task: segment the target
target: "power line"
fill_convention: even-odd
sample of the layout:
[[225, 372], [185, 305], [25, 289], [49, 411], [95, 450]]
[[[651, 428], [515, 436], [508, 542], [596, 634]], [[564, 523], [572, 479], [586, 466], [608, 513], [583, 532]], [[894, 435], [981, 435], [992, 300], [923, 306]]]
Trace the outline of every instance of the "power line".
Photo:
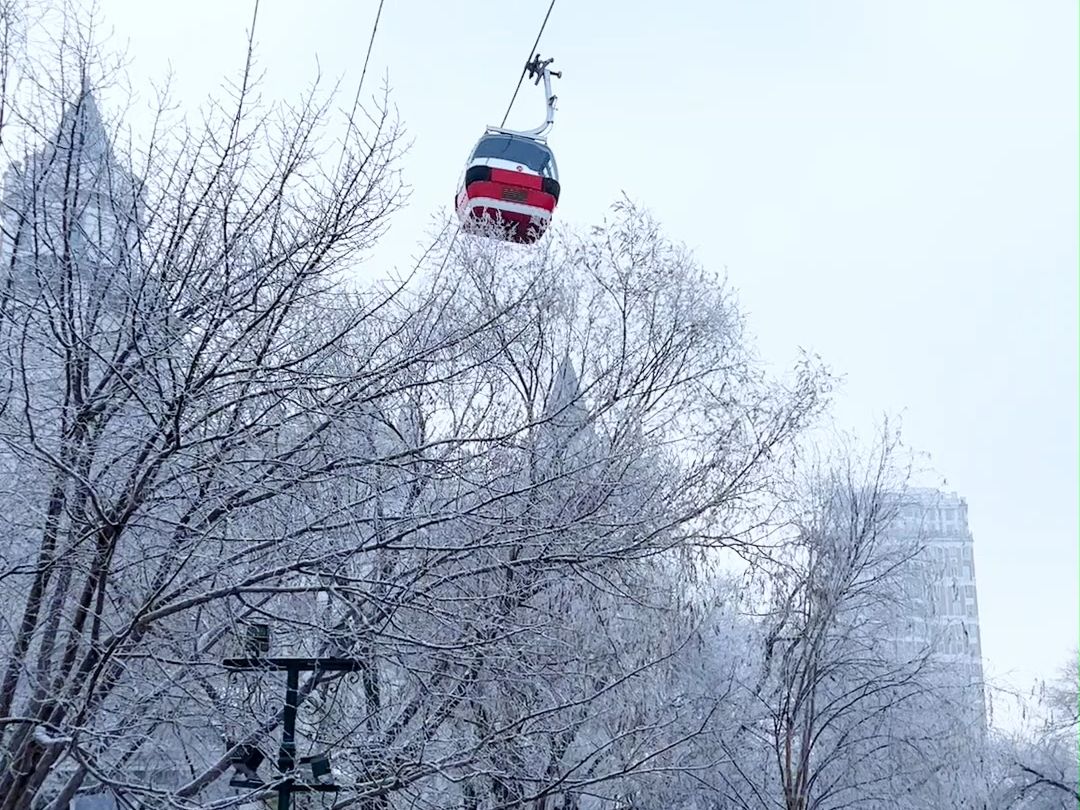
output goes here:
[[362, 71], [357, 90], [357, 97], [359, 95], [366, 73], [381, 15], [384, 0], [380, 0], [377, 10], [376, 16], [371, 33], [363, 65]]
[[462, 231], [462, 226], [460, 221], [455, 228], [455, 230], [451, 240], [448, 246], [442, 262], [436, 275], [441, 275], [452, 253], [458, 237]]
[[535, 41], [526, 58], [526, 66], [522, 71], [516, 87], [501, 124], [500, 128], [505, 127], [506, 122], [520, 88], [528, 69], [527, 65], [531, 60], [537, 48], [542, 35], [556, 0], [551, 0]]
[[[360, 78], [358, 82], [352, 107], [348, 116], [349, 126], [353, 127], [360, 103], [360, 97], [373, 46], [382, 12], [384, 0], [380, 0], [367, 48]], [[341, 167], [347, 152], [347, 145], [343, 143], [339, 158], [337, 172]]]
[[360, 104], [360, 95], [363, 83], [367, 70], [383, 7], [384, 0], [380, 0], [368, 44], [360, 78], [358, 83], [350, 116], [350, 124]]

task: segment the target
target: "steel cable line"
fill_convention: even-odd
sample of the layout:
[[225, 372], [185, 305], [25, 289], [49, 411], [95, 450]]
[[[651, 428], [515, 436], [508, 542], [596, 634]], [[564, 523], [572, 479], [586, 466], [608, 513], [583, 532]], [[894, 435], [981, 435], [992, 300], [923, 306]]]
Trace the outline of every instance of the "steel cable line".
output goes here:
[[505, 127], [506, 122], [520, 88], [528, 70], [528, 64], [532, 59], [534, 53], [535, 53], [555, 3], [555, 0], [551, 0], [535, 41], [526, 58], [526, 66], [523, 70], [519, 78], [512, 97], [499, 128]]
[[[537, 48], [553, 9], [556, 0], [551, 0], [533, 44], [528, 53], [525, 64], [499, 128], [504, 127], [521, 86], [528, 70], [528, 65]], [[452, 237], [438, 271], [441, 275], [447, 263], [462, 229], [462, 224], [459, 222]], [[382, 1], [380, 0], [380, 9]]]

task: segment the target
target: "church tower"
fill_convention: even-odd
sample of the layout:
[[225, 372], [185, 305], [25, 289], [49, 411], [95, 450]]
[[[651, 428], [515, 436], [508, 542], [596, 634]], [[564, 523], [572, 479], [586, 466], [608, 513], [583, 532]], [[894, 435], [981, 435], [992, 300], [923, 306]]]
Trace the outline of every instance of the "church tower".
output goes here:
[[52, 137], [22, 162], [10, 166], [4, 176], [0, 222], [2, 226], [0, 253], [8, 283], [18, 301], [29, 302], [43, 298], [45, 303], [80, 302], [78, 308], [88, 314], [110, 309], [125, 294], [132, 271], [130, 263], [139, 228], [139, 182], [117, 159], [92, 90], [85, 81], [77, 97], [66, 108]]

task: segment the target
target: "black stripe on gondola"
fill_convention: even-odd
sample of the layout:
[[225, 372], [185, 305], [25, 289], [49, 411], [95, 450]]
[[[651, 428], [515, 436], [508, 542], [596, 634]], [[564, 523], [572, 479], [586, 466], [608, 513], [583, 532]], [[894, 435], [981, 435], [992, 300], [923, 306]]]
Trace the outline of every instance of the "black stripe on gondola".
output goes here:
[[[492, 172], [489, 166], [481, 165], [469, 167], [465, 174], [464, 184], [467, 187], [475, 182], [490, 181]], [[561, 190], [561, 185], [557, 180], [547, 177], [543, 177], [541, 189], [544, 193], [550, 194], [558, 202]]]
[[465, 178], [465, 185], [467, 186], [474, 182], [481, 182], [490, 180], [491, 176], [491, 170], [489, 166], [480, 165], [471, 167], [466, 171]]

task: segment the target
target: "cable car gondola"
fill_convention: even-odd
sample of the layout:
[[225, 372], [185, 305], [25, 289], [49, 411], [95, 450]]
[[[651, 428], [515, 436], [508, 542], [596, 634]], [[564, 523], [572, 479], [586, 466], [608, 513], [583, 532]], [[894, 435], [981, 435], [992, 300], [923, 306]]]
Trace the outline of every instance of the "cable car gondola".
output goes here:
[[556, 207], [561, 191], [554, 154], [546, 142], [546, 134], [553, 124], [556, 97], [552, 94], [550, 77], [562, 75], [547, 68], [553, 59], [541, 61], [539, 54], [525, 68], [537, 85], [543, 79], [546, 97], [546, 120], [540, 127], [529, 131], [515, 131], [489, 126], [473, 149], [460, 182], [455, 202], [462, 229], [469, 233], [500, 238], [516, 243], [531, 244], [541, 237], [546, 230]]

